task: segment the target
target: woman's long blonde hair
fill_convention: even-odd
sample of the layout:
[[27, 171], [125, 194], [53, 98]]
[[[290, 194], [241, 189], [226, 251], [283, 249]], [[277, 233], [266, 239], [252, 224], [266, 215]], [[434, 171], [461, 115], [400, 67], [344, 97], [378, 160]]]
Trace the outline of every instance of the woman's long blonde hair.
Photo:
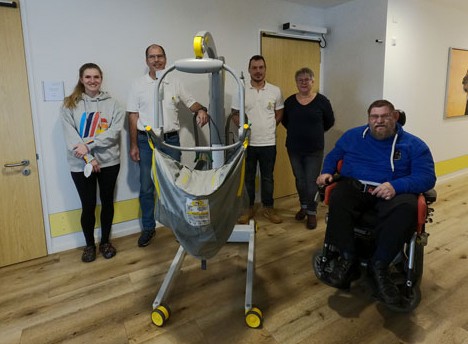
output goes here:
[[80, 67], [79, 72], [79, 79], [72, 93], [68, 96], [64, 98], [64, 107], [67, 108], [72, 109], [76, 108], [77, 103], [82, 99], [82, 95], [85, 91], [84, 85], [82, 84], [81, 79], [83, 76], [85, 70], [90, 69], [94, 69], [98, 70], [102, 79], [103, 75], [101, 68], [97, 64], [93, 63], [86, 63]]

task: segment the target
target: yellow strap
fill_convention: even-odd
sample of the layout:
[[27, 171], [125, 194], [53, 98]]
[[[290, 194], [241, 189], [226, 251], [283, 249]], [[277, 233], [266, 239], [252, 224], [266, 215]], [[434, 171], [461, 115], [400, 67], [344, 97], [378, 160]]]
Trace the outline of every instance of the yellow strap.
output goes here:
[[[245, 172], [245, 163], [246, 165], [245, 158], [245, 151], [242, 163], [239, 186], [237, 192], [237, 197], [241, 197], [243, 189], [244, 184]], [[246, 140], [244, 140], [243, 147], [244, 150], [246, 150], [248, 145], [248, 141]]]
[[155, 148], [151, 139], [148, 138], [149, 145], [153, 152], [152, 155], [152, 169], [153, 179], [155, 186], [157, 199], [158, 198], [160, 197], [160, 187], [159, 182], [157, 177], [156, 166], [155, 152]]
[[[248, 135], [247, 134], [244, 140], [243, 145], [244, 149], [247, 149], [249, 143], [248, 139]], [[244, 127], [245, 130], [248, 130], [249, 128], [249, 126], [246, 122], [243, 127]]]

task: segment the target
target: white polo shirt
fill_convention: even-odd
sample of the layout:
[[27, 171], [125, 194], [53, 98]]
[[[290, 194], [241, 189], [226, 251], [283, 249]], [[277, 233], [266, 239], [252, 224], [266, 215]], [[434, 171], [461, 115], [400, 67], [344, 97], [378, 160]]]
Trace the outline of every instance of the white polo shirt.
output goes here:
[[[263, 88], [258, 90], [252, 86], [250, 82], [245, 86], [245, 112], [251, 125], [251, 133], [249, 145], [253, 146], [269, 146], [276, 145], [276, 127], [275, 110], [279, 110], [284, 108], [284, 103], [280, 88], [267, 82], [266, 81]], [[232, 108], [239, 111], [239, 104], [238, 95], [236, 95], [233, 100]]]
[[[137, 130], [145, 130], [143, 126], [150, 125], [153, 129], [155, 126], [155, 92], [157, 81], [152, 79], [148, 73], [134, 81], [129, 94], [127, 104], [127, 112], [139, 112], [139, 120], [137, 126]], [[174, 132], [179, 130], [180, 126], [177, 106], [181, 101], [189, 108], [196, 102], [191, 95], [187, 93], [180, 81], [175, 78], [168, 75], [164, 78], [162, 87], [163, 89], [163, 105], [164, 133]]]

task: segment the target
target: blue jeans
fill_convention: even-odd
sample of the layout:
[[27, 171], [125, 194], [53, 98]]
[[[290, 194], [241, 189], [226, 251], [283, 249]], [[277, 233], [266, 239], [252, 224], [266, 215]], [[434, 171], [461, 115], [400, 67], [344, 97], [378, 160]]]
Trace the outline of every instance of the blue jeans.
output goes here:
[[[170, 156], [175, 160], [179, 162], [181, 161], [181, 152], [182, 151], [169, 148], [163, 145], [162, 144], [159, 148], [160, 151]], [[166, 143], [171, 145], [180, 147], [180, 138], [178, 134], [174, 135], [165, 137], [165, 141]]]
[[[140, 158], [139, 164], [140, 166], [140, 193], [139, 197], [142, 216], [142, 224], [143, 230], [151, 230], [155, 228], [156, 224], [154, 216], [155, 208], [155, 189], [152, 177], [152, 165], [153, 151], [149, 145], [147, 134], [138, 133], [137, 141], [139, 150]], [[181, 151], [170, 149], [163, 146], [159, 149], [170, 156], [175, 160], [180, 161]], [[175, 135], [166, 139], [166, 142], [172, 145], [180, 146], [179, 135]]]
[[142, 216], [142, 224], [143, 230], [151, 230], [155, 228], [156, 224], [154, 216], [155, 202], [155, 190], [151, 174], [153, 151], [149, 145], [147, 136], [139, 133], [137, 139], [140, 157], [139, 165], [140, 167], [140, 193], [139, 197]]
[[249, 197], [250, 206], [253, 206], [255, 202], [255, 180], [258, 162], [260, 166], [261, 184], [261, 200], [264, 207], [273, 207], [273, 197], [274, 183], [273, 174], [276, 157], [276, 146], [270, 146], [260, 147], [248, 146], [246, 157], [245, 182], [246, 189]]
[[299, 200], [302, 208], [306, 209], [307, 214], [311, 215], [316, 213], [317, 205], [315, 198], [318, 188], [316, 182], [317, 177], [320, 173], [323, 157], [323, 151], [319, 151], [308, 153], [295, 152], [288, 150], [289, 157], [293, 173], [295, 177], [296, 187], [299, 196]]

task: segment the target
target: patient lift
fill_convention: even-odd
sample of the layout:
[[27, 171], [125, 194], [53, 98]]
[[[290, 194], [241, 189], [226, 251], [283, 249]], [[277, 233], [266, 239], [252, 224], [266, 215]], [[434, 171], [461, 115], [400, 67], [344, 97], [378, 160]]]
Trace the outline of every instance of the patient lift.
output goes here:
[[[261, 327], [263, 320], [262, 312], [252, 304], [254, 269], [255, 238], [256, 224], [252, 219], [248, 225], [236, 225], [237, 218], [247, 202], [244, 187], [244, 156], [249, 137], [249, 126], [245, 123], [244, 104], [244, 84], [216, 53], [213, 38], [209, 32], [202, 31], [196, 34], [193, 42], [195, 58], [179, 60], [167, 69], [158, 80], [156, 88], [156, 128], [146, 128], [152, 146], [156, 148], [153, 152], [153, 179], [156, 191], [156, 205], [155, 216], [158, 222], [172, 229], [180, 245], [156, 297], [153, 303], [152, 322], [158, 326], [163, 326], [170, 317], [170, 310], [165, 302], [177, 273], [180, 269], [187, 252], [201, 261], [202, 269], [206, 269], [206, 260], [214, 256], [226, 242], [248, 243], [245, 301], [245, 323], [252, 328]], [[162, 103], [164, 96], [161, 84], [166, 75], [175, 70], [188, 73], [210, 73], [210, 92], [209, 113], [215, 130], [210, 130], [210, 146], [178, 147], [164, 143]], [[224, 121], [224, 71], [228, 71], [236, 79], [240, 105], [240, 124], [238, 141], [232, 144], [226, 145], [217, 128], [222, 128]], [[190, 169], [160, 152], [157, 148], [163, 146], [184, 151], [192, 151], [212, 157], [209, 168], [201, 170]], [[225, 205], [229, 204], [228, 212]]]

